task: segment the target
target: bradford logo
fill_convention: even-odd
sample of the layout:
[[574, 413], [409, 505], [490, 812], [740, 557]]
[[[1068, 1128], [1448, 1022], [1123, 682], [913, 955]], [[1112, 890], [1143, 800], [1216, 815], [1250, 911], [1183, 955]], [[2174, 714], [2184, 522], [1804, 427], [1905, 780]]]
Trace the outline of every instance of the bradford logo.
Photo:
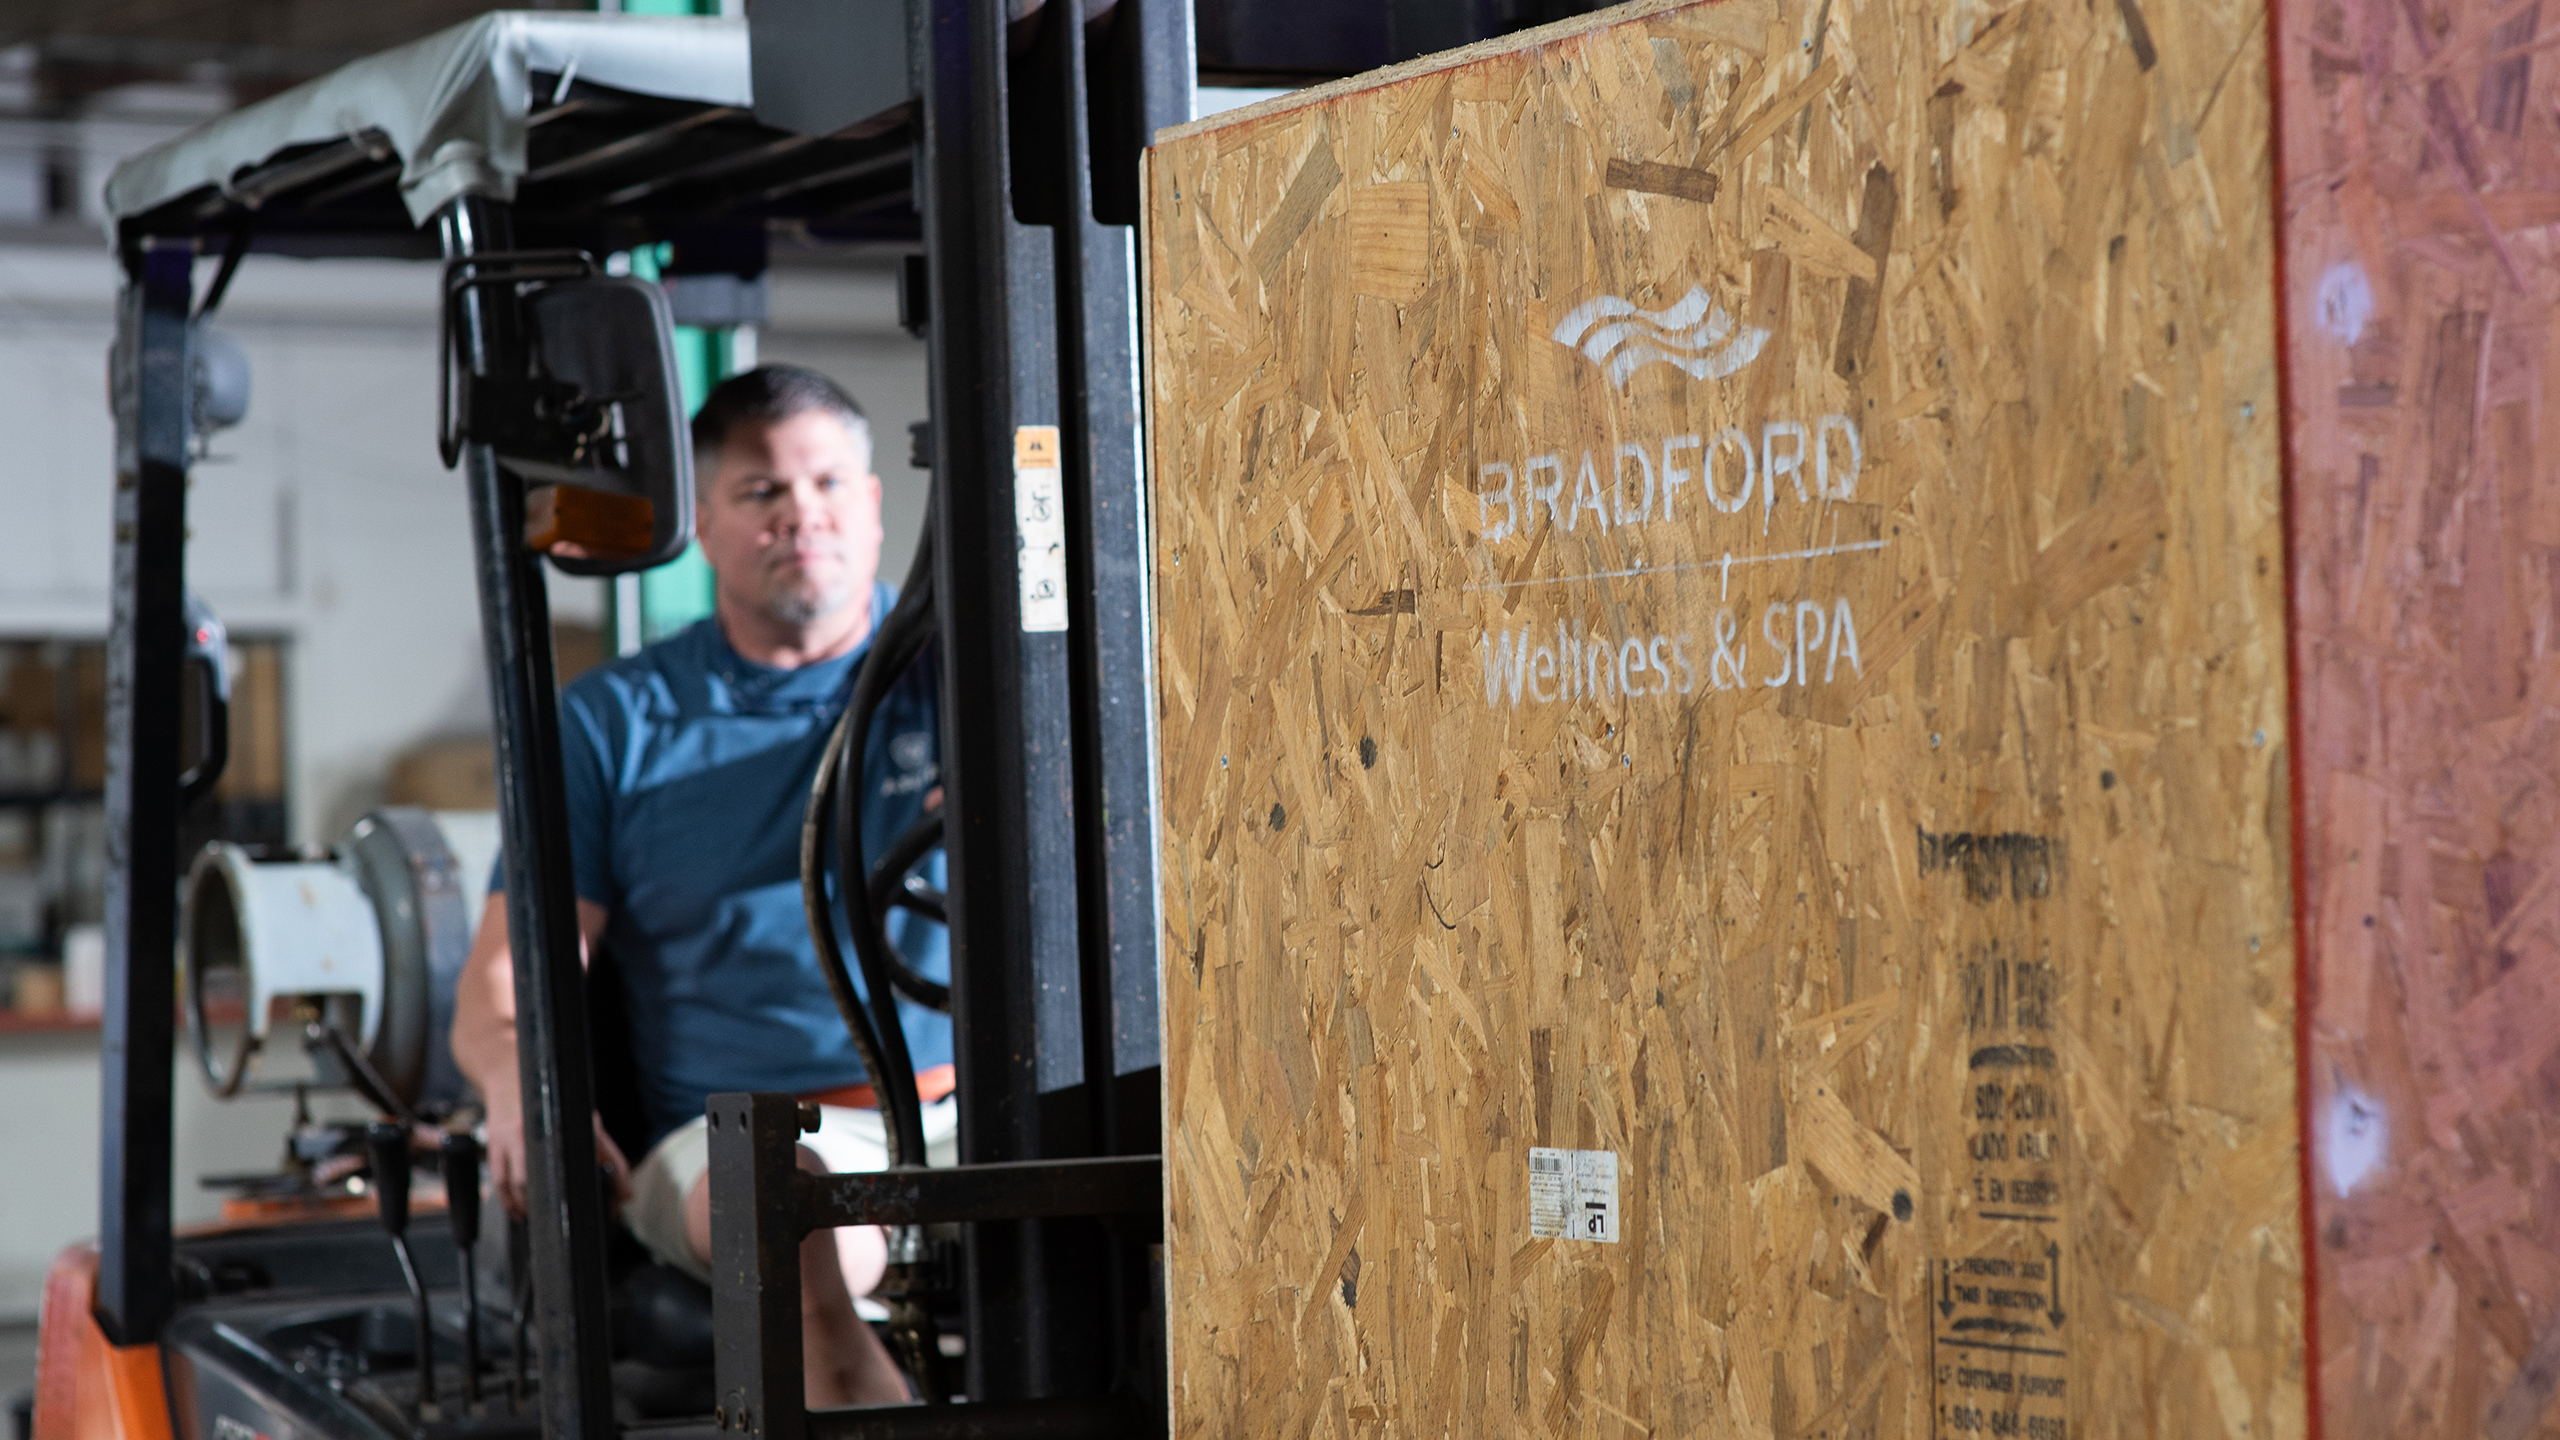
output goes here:
[[1741, 326], [1700, 287], [1693, 287], [1680, 301], [1659, 311], [1645, 311], [1620, 296], [1603, 295], [1574, 308], [1552, 332], [1553, 340], [1581, 351], [1621, 389], [1636, 370], [1656, 362], [1673, 365], [1695, 379], [1721, 379], [1734, 373], [1757, 357], [1772, 333], [1765, 328]]

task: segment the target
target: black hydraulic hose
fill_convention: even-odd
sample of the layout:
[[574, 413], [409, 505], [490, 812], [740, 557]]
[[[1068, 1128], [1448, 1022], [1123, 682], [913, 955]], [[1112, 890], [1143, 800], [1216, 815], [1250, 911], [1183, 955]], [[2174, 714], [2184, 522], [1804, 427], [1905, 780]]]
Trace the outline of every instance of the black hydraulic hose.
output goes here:
[[[803, 822], [800, 853], [804, 916], [833, 999], [848, 1028], [867, 1074], [877, 1079], [885, 1073], [881, 1041], [854, 989], [846, 963], [835, 939], [832, 918], [825, 893], [825, 819], [830, 813], [836, 787], [836, 760], [844, 721], [840, 719], [822, 754]], [[884, 1127], [892, 1166], [906, 1163], [899, 1150], [900, 1136], [894, 1125]], [[875, 1084], [875, 1095], [883, 1093]]]
[[[885, 922], [890, 907], [903, 899], [909, 907], [937, 921], [948, 923], [938, 894], [930, 902], [912, 892], [906, 884], [908, 873], [924, 856], [941, 844], [944, 833], [944, 813], [939, 808], [923, 813], [871, 868], [867, 885], [872, 912]], [[920, 1005], [947, 1014], [950, 1009], [950, 988], [921, 974], [892, 946], [889, 950], [891, 984], [900, 994]]]
[[870, 903], [860, 835], [859, 787], [848, 762], [862, 754], [870, 716], [849, 705], [850, 726], [839, 759], [837, 792], [832, 796], [839, 894], [875, 1027], [881, 1033], [886, 1069], [873, 1075], [883, 1117], [900, 1136], [899, 1148], [912, 1158], [907, 1163], [921, 1166], [926, 1163], [921, 1128], [921, 1101], [914, 1082], [912, 1058], [896, 1008], [893, 949], [887, 941], [882, 917]]
[[833, 805], [839, 876], [839, 903], [843, 906], [886, 1068], [873, 1075], [884, 1118], [898, 1139], [891, 1152], [909, 1157], [896, 1163], [919, 1166], [926, 1164], [921, 1125], [921, 1103], [896, 1001], [893, 950], [869, 893], [869, 871], [860, 836], [859, 768], [876, 712], [890, 690], [916, 658], [933, 632], [933, 599], [925, 544], [919, 544], [919, 563], [897, 607], [881, 625], [855, 683], [839, 730]]
[[[891, 1168], [921, 1167], [927, 1163], [916, 1082], [896, 995], [910, 985], [929, 985], [899, 958], [883, 924], [886, 907], [873, 896], [878, 878], [866, 869], [859, 823], [862, 763], [876, 711], [891, 688], [916, 660], [935, 631], [929, 529], [917, 549], [899, 604], [877, 623], [870, 648], [823, 754], [803, 824], [801, 857], [804, 904], [831, 991], [862, 1053], [882, 1116]], [[939, 1343], [924, 1293], [922, 1231], [902, 1225], [889, 1232], [890, 1263], [878, 1293], [890, 1304], [890, 1339], [920, 1399], [932, 1405], [949, 1400], [939, 1373]], [[824, 822], [834, 819], [840, 902], [864, 977], [864, 997], [855, 996], [824, 900]], [[889, 883], [895, 885], [941, 834], [938, 811], [926, 846], [909, 848], [926, 825], [913, 825], [891, 848]]]
[[[928, 546], [920, 542], [915, 564], [899, 604], [879, 627], [833, 737], [833, 791], [812, 803], [832, 806], [839, 873], [838, 887], [884, 1062], [872, 1070], [894, 1168], [926, 1165], [918, 1087], [897, 1004], [898, 977], [913, 975], [886, 936], [884, 907], [873, 899], [878, 876], [868, 867], [860, 828], [861, 770], [876, 712], [890, 690], [910, 668], [936, 630]], [[925, 1294], [923, 1233], [919, 1227], [901, 1225], [889, 1232], [889, 1265], [878, 1293], [889, 1302], [889, 1338], [920, 1399], [929, 1404], [947, 1403], [949, 1396], [939, 1372], [939, 1340]], [[900, 852], [922, 827], [913, 825], [891, 849]], [[913, 863], [910, 856], [889, 876], [895, 884]]]
[[[804, 911], [828, 985], [870, 1076], [882, 1114], [892, 1167], [921, 1166], [925, 1163], [919, 1101], [904, 1036], [878, 952], [888, 947], [863, 883], [842, 887], [849, 927], [879, 1022], [855, 991], [835, 935], [825, 890], [826, 821], [849, 811], [858, 785], [859, 760], [872, 716], [891, 685], [921, 649], [931, 630], [931, 551], [929, 530], [920, 543], [899, 603], [877, 626], [843, 713], [827, 741], [804, 815], [800, 860]], [[848, 851], [839, 835], [840, 857], [848, 853], [858, 868], [860, 846], [857, 830]]]

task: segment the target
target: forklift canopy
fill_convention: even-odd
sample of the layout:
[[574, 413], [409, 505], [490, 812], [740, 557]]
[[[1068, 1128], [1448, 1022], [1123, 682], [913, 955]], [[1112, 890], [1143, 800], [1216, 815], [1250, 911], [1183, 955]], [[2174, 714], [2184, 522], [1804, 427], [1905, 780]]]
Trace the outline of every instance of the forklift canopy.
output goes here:
[[755, 118], [747, 23], [739, 19], [499, 11], [351, 64], [139, 154], [117, 167], [105, 191], [119, 246], [144, 237], [227, 237], [248, 250], [304, 255], [437, 254], [431, 217], [460, 196], [512, 204], [517, 244], [613, 250], [664, 238], [716, 250], [748, 249], [734, 263], [740, 274], [762, 269], [762, 235], [771, 221], [804, 227], [815, 240], [913, 240], [917, 222], [907, 201], [910, 137], [897, 132], [902, 108], [830, 136], [798, 135]]
[[291, 149], [345, 143], [375, 159], [398, 157], [398, 189], [413, 222], [423, 225], [443, 204], [464, 193], [511, 201], [527, 166], [533, 75], [568, 77], [624, 92], [726, 107], [752, 104], [747, 29], [743, 20], [498, 11], [347, 66], [151, 149], [118, 166], [105, 189], [108, 208], [121, 220], [209, 186], [255, 209], [259, 196], [235, 188]]

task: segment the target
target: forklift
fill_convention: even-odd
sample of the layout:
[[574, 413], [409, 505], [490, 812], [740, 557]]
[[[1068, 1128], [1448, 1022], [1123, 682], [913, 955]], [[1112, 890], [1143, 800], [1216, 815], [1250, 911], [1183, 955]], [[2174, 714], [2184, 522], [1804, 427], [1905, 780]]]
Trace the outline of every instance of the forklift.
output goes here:
[[[1140, 155], [1157, 128], [1192, 118], [1196, 81], [1304, 85], [1591, 8], [1577, 3], [1188, 0], [760, 0], [750, 20], [502, 11], [347, 66], [126, 161], [107, 189], [123, 285], [110, 373], [118, 444], [110, 675], [108, 944], [100, 1230], [48, 1279], [34, 1425], [38, 1439], [444, 1436], [1140, 1436], [1164, 1431], [1155, 742], [1136, 301]], [[691, 536], [691, 459], [666, 295], [698, 276], [751, 287], [783, 244], [898, 247], [901, 322], [928, 341], [932, 419], [914, 442], [934, 480], [923, 541], [859, 674], [803, 819], [803, 888], [830, 987], [878, 1085], [896, 1164], [879, 1174], [804, 1175], [794, 1162], [803, 1109], [780, 1093], [712, 1097], [713, 1285], [653, 1265], [619, 1237], [587, 1117], [613, 1100], [619, 1021], [580, 963], [543, 566], [607, 577], [667, 562]], [[245, 256], [441, 261], [439, 446], [468, 492], [493, 720], [526, 1115], [530, 1216], [516, 1227], [480, 1224], [481, 1158], [443, 1040], [467, 925], [465, 850], [420, 812], [377, 812], [328, 854], [179, 853], [182, 820], [222, 766], [219, 625], [185, 591], [187, 470], [205, 434], [237, 411], [243, 377], [210, 322]], [[233, 1178], [240, 1219], [181, 1236], [173, 1219], [171, 1121], [182, 1024], [208, 1085], [352, 1091], [378, 1121], [297, 1124], [280, 1174]], [[889, 1337], [919, 1401], [811, 1412], [802, 1402], [798, 1246], [818, 1228], [890, 1226]], [[837, 757], [861, 754], [873, 705], [928, 650], [939, 654], [943, 807], [883, 855], [863, 855]], [[955, 1024], [961, 1163], [925, 1166], [896, 996], [946, 1006]], [[892, 904], [947, 921], [951, 974], [913, 974], [880, 924]], [[610, 256], [663, 245], [668, 287], [616, 272]], [[909, 879], [936, 848], [948, 863], [944, 894]]]

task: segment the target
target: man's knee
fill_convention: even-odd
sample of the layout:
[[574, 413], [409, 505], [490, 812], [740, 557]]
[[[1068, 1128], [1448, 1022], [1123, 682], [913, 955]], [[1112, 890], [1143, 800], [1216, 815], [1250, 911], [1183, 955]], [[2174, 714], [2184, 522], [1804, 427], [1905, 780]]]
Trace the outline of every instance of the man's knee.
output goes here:
[[[685, 1223], [687, 1241], [697, 1260], [708, 1266], [711, 1254], [709, 1188], [708, 1170], [696, 1178], [686, 1196]], [[796, 1146], [796, 1159], [800, 1170], [814, 1174], [828, 1173], [825, 1163], [806, 1145]]]
[[711, 1259], [710, 1207], [709, 1200], [709, 1175], [707, 1171], [696, 1177], [686, 1195], [685, 1206], [685, 1233], [688, 1246], [698, 1261], [707, 1267]]
[[[813, 1274], [821, 1268], [841, 1275], [850, 1295], [866, 1295], [877, 1286], [886, 1270], [887, 1252], [885, 1233], [877, 1226], [854, 1226], [813, 1232], [803, 1250], [804, 1264]], [[802, 1171], [822, 1175], [832, 1173], [828, 1164], [806, 1145], [797, 1147], [797, 1161]]]

